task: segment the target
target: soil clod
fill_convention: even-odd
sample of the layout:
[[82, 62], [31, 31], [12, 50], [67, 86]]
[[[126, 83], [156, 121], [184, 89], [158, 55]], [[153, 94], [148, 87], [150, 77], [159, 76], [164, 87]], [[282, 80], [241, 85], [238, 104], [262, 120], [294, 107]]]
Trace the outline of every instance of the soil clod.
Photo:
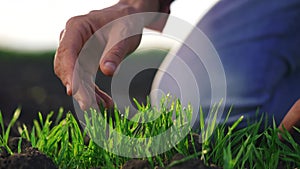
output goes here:
[[[27, 140], [23, 139], [20, 141], [21, 138], [16, 137], [18, 138], [13, 138], [9, 139], [9, 141], [8, 145], [13, 153], [12, 155], [7, 151], [5, 147], [0, 147], [0, 169], [57, 169], [57, 168], [53, 161], [48, 157], [35, 148], [31, 147], [31, 145]], [[18, 145], [21, 144], [21, 151], [22, 152], [18, 153]]]

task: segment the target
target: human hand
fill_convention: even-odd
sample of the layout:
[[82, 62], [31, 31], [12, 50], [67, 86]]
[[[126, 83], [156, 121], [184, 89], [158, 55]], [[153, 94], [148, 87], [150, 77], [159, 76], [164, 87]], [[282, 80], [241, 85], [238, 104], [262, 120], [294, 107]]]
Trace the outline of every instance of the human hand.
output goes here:
[[[300, 98], [292, 107], [285, 116], [283, 120], [281, 122], [279, 126], [279, 128], [282, 132], [283, 130], [283, 126], [287, 131], [292, 132], [294, 126], [295, 127], [300, 127]], [[279, 138], [282, 139], [282, 136], [280, 135], [279, 134]]]
[[[127, 54], [135, 50], [139, 45], [141, 38], [141, 34], [138, 34], [119, 41], [116, 39], [120, 34], [124, 34], [124, 32], [130, 31], [131, 27], [127, 27], [130, 23], [124, 23], [119, 26], [111, 27], [114, 29], [108, 30], [106, 35], [102, 37], [100, 51], [102, 54], [100, 61], [95, 58], [84, 58], [80, 59], [79, 64], [84, 65], [79, 68], [83, 69], [78, 73], [78, 76], [74, 74], [76, 63], [78, 63], [78, 57], [84, 45], [95, 32], [109, 23], [121, 17], [140, 12], [156, 10], [158, 5], [155, 1], [149, 0], [141, 1], [137, 0], [126, 3], [127, 0], [122, 0], [118, 3], [108, 8], [101, 10], [93, 11], [85, 15], [74, 17], [68, 20], [65, 27], [60, 36], [59, 46], [56, 52], [54, 60], [54, 69], [55, 73], [61, 80], [66, 89], [67, 94], [73, 96], [78, 102], [82, 110], [84, 110], [94, 106], [100, 102], [106, 107], [110, 107], [113, 106], [113, 102], [110, 96], [100, 90], [94, 82], [95, 73], [100, 65], [101, 71], [106, 75], [113, 75], [118, 65]], [[141, 33], [144, 25], [136, 24], [134, 29], [138, 29]], [[93, 97], [96, 97], [96, 103], [93, 102]]]

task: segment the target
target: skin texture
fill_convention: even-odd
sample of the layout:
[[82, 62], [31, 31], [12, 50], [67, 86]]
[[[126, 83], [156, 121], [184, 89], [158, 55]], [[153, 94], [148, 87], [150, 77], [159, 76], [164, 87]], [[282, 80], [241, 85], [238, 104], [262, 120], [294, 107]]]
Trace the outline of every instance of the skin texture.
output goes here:
[[[158, 0], [122, 0], [110, 7], [100, 10], [91, 11], [91, 12], [85, 15], [77, 16], [73, 17], [67, 21], [65, 29], [61, 32], [59, 46], [56, 52], [54, 60], [54, 69], [55, 73], [61, 80], [66, 89], [67, 94], [74, 97], [78, 102], [83, 111], [92, 106], [91, 100], [88, 91], [95, 90], [96, 94], [97, 102], [101, 102], [105, 107], [109, 107], [113, 106], [113, 102], [110, 96], [100, 90], [92, 80], [85, 80], [85, 85], [80, 81], [73, 80], [73, 72], [77, 58], [85, 42], [99, 29], [108, 23], [123, 16], [141, 12], [154, 12], [159, 10]], [[141, 39], [141, 35], [137, 35], [126, 39], [120, 42], [111, 48], [109, 44], [111, 36], [113, 38], [113, 30], [107, 37], [104, 51], [105, 51], [99, 63], [99, 67], [104, 74], [109, 76], [113, 75], [116, 68], [125, 56], [137, 48]]]
[[[97, 102], [101, 102], [106, 107], [113, 107], [113, 102], [110, 96], [105, 93], [98, 88], [91, 79], [86, 80], [87, 84], [77, 81], [73, 81], [73, 72], [76, 61], [81, 50], [84, 44], [95, 32], [106, 24], [120, 17], [140, 12], [156, 12], [160, 9], [158, 0], [120, 0], [118, 3], [110, 7], [100, 10], [91, 11], [91, 12], [85, 15], [77, 16], [73, 17], [67, 21], [65, 28], [60, 35], [60, 42], [54, 58], [54, 69], [55, 73], [61, 80], [66, 89], [67, 94], [74, 97], [78, 102], [83, 111], [92, 106], [91, 100], [88, 94], [90, 90], [95, 90], [96, 94]], [[110, 40], [113, 36], [113, 32], [107, 36], [107, 44], [102, 44], [105, 46], [104, 53], [99, 63], [100, 70], [106, 75], [112, 76], [116, 68], [125, 56], [135, 50], [138, 46], [141, 39], [141, 35], [137, 35], [124, 40], [113, 46], [108, 52], [107, 50]], [[288, 112], [278, 128], [283, 130], [283, 126], [290, 132], [293, 130], [293, 126], [300, 127], [300, 98]], [[161, 30], [165, 23], [167, 18], [160, 18], [145, 26], [152, 29]]]
[[[279, 124], [279, 129], [283, 131], [283, 127], [290, 132], [293, 132], [293, 127], [297, 127], [298, 129], [300, 126], [300, 98], [292, 107], [285, 116], [280, 125]], [[279, 136], [281, 139], [283, 138], [279, 135]]]

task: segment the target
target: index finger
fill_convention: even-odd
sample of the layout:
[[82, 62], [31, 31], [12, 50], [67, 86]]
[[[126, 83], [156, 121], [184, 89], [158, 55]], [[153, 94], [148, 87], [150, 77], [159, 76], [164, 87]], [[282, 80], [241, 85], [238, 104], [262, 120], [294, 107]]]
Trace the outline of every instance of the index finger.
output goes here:
[[72, 18], [67, 22], [66, 27], [61, 35], [59, 45], [54, 58], [54, 69], [55, 73], [61, 80], [64, 85], [67, 89], [67, 93], [68, 95], [72, 95], [72, 79], [74, 67], [79, 53], [80, 52], [83, 45], [88, 38], [92, 35], [92, 31], [89, 27], [85, 20], [85, 16], [78, 16]]

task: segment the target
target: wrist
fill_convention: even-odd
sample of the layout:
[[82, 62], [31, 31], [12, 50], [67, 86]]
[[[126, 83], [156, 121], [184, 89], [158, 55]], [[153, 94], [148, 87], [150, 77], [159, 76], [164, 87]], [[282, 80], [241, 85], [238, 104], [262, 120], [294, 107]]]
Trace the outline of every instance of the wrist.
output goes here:
[[160, 8], [160, 4], [159, 0], [120, 0], [119, 3], [130, 5], [131, 7], [135, 8], [137, 12], [159, 12]]
[[[129, 7], [135, 11], [132, 13], [147, 12], [151, 12], [170, 13], [170, 7], [171, 3], [175, 0], [119, 0], [119, 4], [121, 4]], [[163, 27], [164, 27], [166, 22], [168, 18], [167, 15], [161, 15], [157, 17], [155, 17], [150, 21], [152, 22], [145, 23], [145, 27], [159, 31], [162, 31]]]

